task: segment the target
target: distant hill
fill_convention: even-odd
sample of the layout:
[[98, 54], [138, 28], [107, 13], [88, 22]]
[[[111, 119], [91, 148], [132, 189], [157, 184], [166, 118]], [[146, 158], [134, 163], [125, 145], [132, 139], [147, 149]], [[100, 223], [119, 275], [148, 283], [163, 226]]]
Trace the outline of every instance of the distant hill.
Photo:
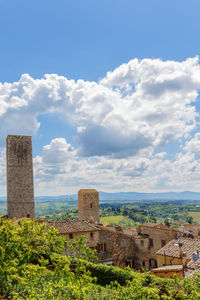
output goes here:
[[156, 193], [146, 193], [130, 192], [110, 193], [100, 192], [100, 196], [99, 196], [101, 201], [106, 200], [200, 200], [200, 193], [187, 191], [183, 192], [175, 193], [177, 192]]
[[[99, 194], [100, 201], [111, 201], [118, 200], [123, 201], [123, 200], [127, 201], [148, 200], [200, 200], [200, 193], [196, 192], [187, 191], [181, 192], [177, 192], [155, 193], [148, 193], [130, 192], [108, 193], [100, 191]], [[35, 197], [36, 201], [38, 200], [41, 201], [41, 200], [46, 201], [77, 201], [78, 199], [78, 194], [72, 194], [72, 195], [50, 196], [39, 196]]]
[[[99, 194], [100, 201], [118, 201], [123, 201], [151, 200], [200, 200], [200, 193], [196, 192], [187, 191], [181, 192], [177, 192], [155, 193], [148, 193], [130, 192], [108, 193], [100, 191]], [[49, 196], [36, 196], [35, 198], [36, 202], [42, 202], [57, 201], [62, 202], [77, 201], [78, 199], [78, 194], [71, 194], [71, 195]], [[0, 201], [4, 202], [6, 201], [6, 197], [0, 197]]]

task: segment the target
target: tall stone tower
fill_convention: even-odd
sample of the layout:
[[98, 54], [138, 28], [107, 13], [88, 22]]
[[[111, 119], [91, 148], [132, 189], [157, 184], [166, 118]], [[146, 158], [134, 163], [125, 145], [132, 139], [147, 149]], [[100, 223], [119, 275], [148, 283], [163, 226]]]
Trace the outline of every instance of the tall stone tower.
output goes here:
[[78, 216], [79, 220], [94, 221], [95, 223], [99, 223], [99, 192], [94, 189], [80, 189], [78, 193]]
[[32, 141], [30, 136], [9, 135], [7, 138], [7, 202], [7, 212], [9, 218], [19, 218], [26, 217], [35, 218], [34, 199], [33, 176], [32, 155]]

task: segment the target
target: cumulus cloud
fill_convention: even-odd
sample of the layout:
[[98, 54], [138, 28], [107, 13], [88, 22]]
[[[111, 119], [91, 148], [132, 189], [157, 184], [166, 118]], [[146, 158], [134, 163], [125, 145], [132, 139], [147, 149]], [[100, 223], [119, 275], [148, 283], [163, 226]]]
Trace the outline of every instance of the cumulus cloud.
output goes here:
[[184, 137], [188, 137], [191, 131], [195, 128], [197, 113], [194, 104], [197, 98], [200, 85], [200, 68], [197, 57], [182, 62], [164, 61], [157, 59], [145, 59], [140, 61], [135, 59], [123, 65], [111, 72], [107, 73], [106, 77], [97, 82], [86, 82], [82, 80], [74, 81], [54, 74], [46, 75], [41, 79], [34, 79], [25, 73], [18, 82], [1, 84], [0, 89], [1, 104], [0, 111], [0, 125], [2, 140], [9, 133], [36, 134], [40, 126], [38, 116], [44, 114], [56, 113], [64, 115], [71, 124], [77, 128], [77, 141], [79, 145], [79, 154], [84, 156], [107, 155], [119, 157], [137, 154], [141, 149], [163, 145], [173, 140]]
[[[18, 134], [37, 135], [40, 125], [39, 116], [48, 114], [55, 114], [64, 116], [70, 125], [76, 129], [76, 148], [61, 137], [53, 140], [43, 148], [43, 154], [34, 158], [35, 171], [37, 184], [44, 188], [45, 182], [53, 182], [58, 186], [80, 185], [87, 184], [111, 185], [119, 188], [140, 187], [142, 183], [152, 189], [161, 179], [167, 184], [171, 185], [178, 171], [185, 184], [192, 171], [198, 179], [198, 153], [200, 137], [198, 133], [193, 137], [193, 131], [198, 129], [198, 114], [196, 107], [200, 85], [200, 65], [197, 57], [187, 59], [183, 62], [169, 61], [163, 61], [159, 59], [132, 60], [107, 73], [99, 82], [90, 82], [82, 80], [74, 81], [55, 74], [49, 74], [40, 79], [34, 79], [27, 74], [22, 75], [18, 82], [0, 84], [0, 145], [4, 148], [6, 134]], [[165, 145], [174, 141], [183, 144], [182, 148], [173, 161], [167, 160]], [[162, 149], [159, 154], [153, 154], [157, 148]], [[185, 172], [180, 165], [185, 163]]]

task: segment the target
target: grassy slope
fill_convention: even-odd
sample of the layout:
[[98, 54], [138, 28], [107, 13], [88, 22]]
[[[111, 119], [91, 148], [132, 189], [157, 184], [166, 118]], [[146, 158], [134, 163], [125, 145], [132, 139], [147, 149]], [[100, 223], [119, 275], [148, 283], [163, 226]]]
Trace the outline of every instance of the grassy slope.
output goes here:
[[119, 215], [117, 216], [112, 216], [102, 217], [100, 218], [100, 222], [108, 223], [110, 225], [115, 225], [113, 224], [120, 225], [125, 225], [127, 227], [134, 226], [135, 224], [135, 222], [128, 217], [123, 216]]

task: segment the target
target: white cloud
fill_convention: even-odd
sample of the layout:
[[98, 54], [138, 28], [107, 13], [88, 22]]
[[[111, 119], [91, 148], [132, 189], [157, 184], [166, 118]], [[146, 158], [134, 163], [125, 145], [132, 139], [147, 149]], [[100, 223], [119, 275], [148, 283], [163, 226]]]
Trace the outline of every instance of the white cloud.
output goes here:
[[28, 74], [23, 75], [18, 82], [2, 84], [0, 88], [1, 105], [0, 128], [3, 139], [9, 133], [36, 134], [39, 127], [38, 115], [56, 112], [64, 115], [73, 126], [77, 127], [77, 141], [79, 145], [79, 154], [84, 156], [107, 155], [122, 157], [137, 154], [140, 149], [162, 145], [172, 140], [188, 136], [195, 127], [197, 113], [193, 104], [197, 98], [200, 85], [200, 69], [197, 57], [183, 62], [168, 61], [164, 62], [158, 59], [133, 60], [108, 73], [99, 83], [80, 80], [76, 82], [55, 74], [47, 75], [41, 79], [33, 79]]
[[[98, 82], [91, 82], [80, 80], [76, 82], [55, 74], [46, 75], [41, 79], [34, 79], [27, 74], [22, 75], [19, 82], [0, 84], [0, 144], [5, 147], [5, 139], [7, 134], [19, 134], [36, 135], [40, 126], [38, 117], [45, 114], [55, 114], [64, 116], [71, 125], [77, 129], [76, 142], [76, 149], [63, 138], [53, 139], [49, 145], [44, 146], [43, 155], [34, 157], [36, 184], [41, 191], [47, 187], [49, 182], [54, 182], [58, 190], [62, 187], [90, 185], [110, 186], [114, 189], [140, 189], [143, 184], [147, 190], [157, 186], [161, 178], [164, 183], [172, 186], [175, 181], [178, 187], [187, 186], [191, 177], [196, 183], [199, 178], [199, 172], [198, 151], [200, 143], [199, 133], [193, 137], [192, 131], [198, 127], [197, 121], [198, 113], [195, 106], [200, 86], [200, 66], [197, 56], [181, 62], [171, 61], [163, 61], [159, 59], [144, 59], [140, 61], [136, 59], [122, 65], [110, 72]], [[166, 159], [168, 151], [163, 147], [168, 143], [173, 143], [173, 141], [184, 144], [182, 150], [172, 161]], [[158, 146], [163, 149], [156, 156], [152, 155]], [[183, 181], [177, 180], [177, 173]], [[0, 172], [4, 172], [1, 167]]]

